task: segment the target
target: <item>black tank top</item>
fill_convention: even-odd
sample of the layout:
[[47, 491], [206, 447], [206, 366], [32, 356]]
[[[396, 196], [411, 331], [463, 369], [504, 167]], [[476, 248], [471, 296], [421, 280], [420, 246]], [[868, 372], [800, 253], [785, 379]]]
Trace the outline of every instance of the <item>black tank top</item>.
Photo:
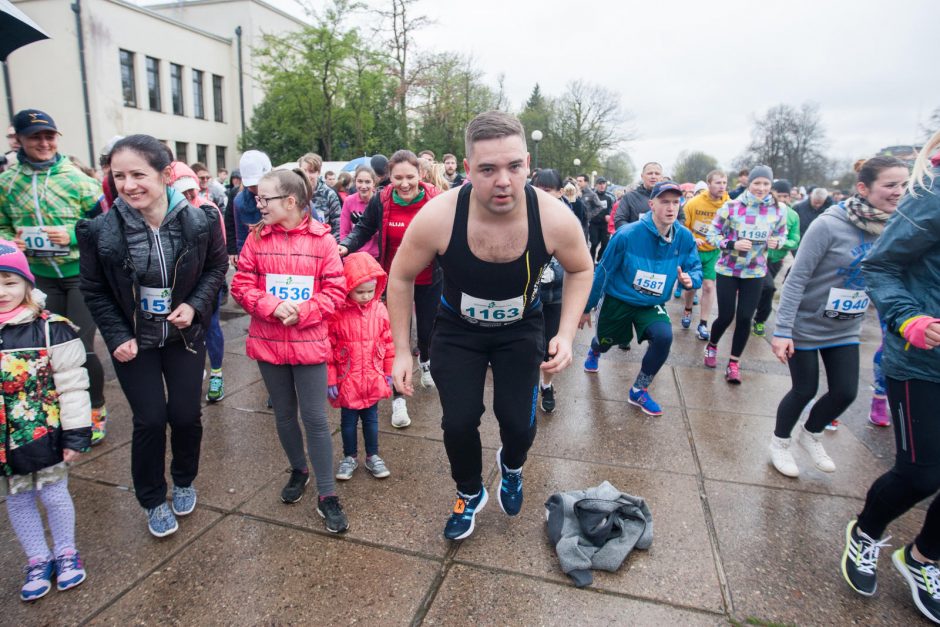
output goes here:
[[484, 327], [501, 326], [515, 322], [527, 316], [537, 314], [541, 309], [538, 293], [540, 277], [551, 256], [546, 249], [541, 226], [538, 201], [534, 188], [526, 184], [525, 192], [528, 232], [526, 248], [517, 259], [506, 263], [487, 262], [476, 257], [469, 248], [467, 234], [470, 202], [471, 184], [467, 183], [460, 188], [450, 242], [444, 254], [438, 256], [438, 264], [443, 270], [442, 307], [471, 324]]

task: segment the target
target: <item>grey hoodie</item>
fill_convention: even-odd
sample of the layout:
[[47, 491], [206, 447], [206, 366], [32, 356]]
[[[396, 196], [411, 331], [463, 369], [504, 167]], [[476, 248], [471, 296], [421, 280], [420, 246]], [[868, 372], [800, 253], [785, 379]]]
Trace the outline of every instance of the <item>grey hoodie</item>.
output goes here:
[[621, 492], [605, 480], [601, 485], [583, 490], [552, 494], [546, 503], [547, 529], [550, 540], [554, 545], [563, 571], [571, 577], [577, 587], [591, 585], [593, 579], [590, 569], [601, 569], [614, 573], [634, 548], [647, 549], [652, 545], [653, 525], [651, 512], [643, 499]]
[[[853, 291], [864, 291], [865, 283], [861, 273], [861, 264], [871, 249], [877, 237], [858, 228], [847, 219], [845, 207], [840, 204], [830, 207], [810, 225], [801, 241], [795, 261], [785, 282], [776, 318], [775, 337], [792, 338], [797, 350], [817, 349], [858, 343], [863, 318], [861, 306], [836, 312], [830, 296], [839, 296], [831, 288]], [[854, 303], [859, 306], [868, 300], [864, 294], [859, 294]]]

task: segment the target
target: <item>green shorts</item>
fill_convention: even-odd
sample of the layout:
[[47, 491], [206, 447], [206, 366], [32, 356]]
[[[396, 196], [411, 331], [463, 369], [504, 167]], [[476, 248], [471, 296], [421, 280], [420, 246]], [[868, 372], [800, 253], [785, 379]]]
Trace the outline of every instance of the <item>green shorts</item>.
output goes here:
[[699, 250], [698, 253], [702, 266], [702, 270], [703, 280], [716, 280], [716, 263], [720, 255], [720, 250], [716, 249], [712, 251], [703, 251]]
[[606, 352], [612, 345], [628, 345], [634, 337], [634, 329], [638, 344], [642, 342], [646, 330], [652, 323], [660, 321], [670, 324], [670, 319], [664, 306], [660, 305], [639, 307], [628, 304], [608, 294], [605, 294], [597, 322], [597, 336], [602, 352]]

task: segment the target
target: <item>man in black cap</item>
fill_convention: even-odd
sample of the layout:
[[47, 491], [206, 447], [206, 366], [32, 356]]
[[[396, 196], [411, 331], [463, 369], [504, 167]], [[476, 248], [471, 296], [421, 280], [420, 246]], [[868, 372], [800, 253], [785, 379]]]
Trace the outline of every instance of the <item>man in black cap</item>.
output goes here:
[[375, 174], [378, 181], [376, 185], [376, 193], [391, 183], [388, 177], [388, 158], [381, 154], [377, 154], [372, 157], [370, 161], [370, 165]]
[[606, 208], [599, 213], [595, 215], [589, 223], [589, 230], [592, 256], [595, 248], [599, 248], [597, 254], [597, 259], [601, 258], [603, 255], [609, 240], [608, 222], [612, 211], [616, 203], [615, 197], [607, 189], [608, 183], [605, 177], [597, 177], [595, 184], [595, 192], [597, 197]]

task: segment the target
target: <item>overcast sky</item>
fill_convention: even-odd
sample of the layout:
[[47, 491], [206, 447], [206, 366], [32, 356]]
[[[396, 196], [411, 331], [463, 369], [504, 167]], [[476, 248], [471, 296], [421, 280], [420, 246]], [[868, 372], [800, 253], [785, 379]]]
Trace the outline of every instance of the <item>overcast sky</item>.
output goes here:
[[[505, 89], [514, 109], [520, 109], [537, 81], [546, 95], [560, 95], [569, 81], [580, 77], [619, 92], [624, 110], [630, 114], [637, 139], [625, 145], [635, 164], [658, 159], [669, 169], [681, 150], [702, 150], [716, 157], [727, 168], [749, 141], [752, 118], [778, 103], [819, 102], [833, 157], [855, 160], [888, 145], [908, 143], [921, 139], [921, 126], [940, 103], [940, 83], [937, 79], [937, 29], [940, 24], [940, 0], [658, 0], [650, 3], [627, 0], [484, 0], [456, 1], [422, 0], [417, 6], [437, 23], [418, 32], [415, 45], [423, 50], [452, 50], [471, 54], [494, 88], [498, 74], [505, 74]], [[290, 0], [273, 0], [277, 5], [297, 13]], [[373, 6], [385, 5], [388, 0], [367, 0]]]

